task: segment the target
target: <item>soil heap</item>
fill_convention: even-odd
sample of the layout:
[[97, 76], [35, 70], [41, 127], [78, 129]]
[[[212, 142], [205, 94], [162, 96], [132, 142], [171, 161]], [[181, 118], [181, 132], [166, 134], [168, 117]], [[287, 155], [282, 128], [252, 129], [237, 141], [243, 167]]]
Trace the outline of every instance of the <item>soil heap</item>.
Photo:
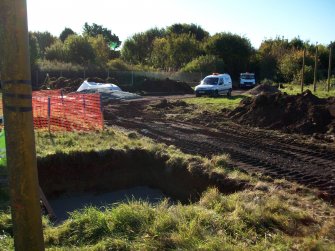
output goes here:
[[46, 88], [55, 89], [63, 89], [63, 90], [65, 93], [72, 92], [76, 91], [82, 83], [84, 80], [81, 78], [68, 78], [60, 77], [56, 79], [51, 79], [51, 80], [48, 84], [41, 86], [41, 89], [48, 89]]
[[264, 93], [258, 95], [254, 97], [249, 97], [242, 100], [239, 106], [227, 115], [239, 123], [260, 127], [272, 129], [278, 129], [287, 132], [291, 132], [304, 134], [323, 133], [327, 133], [334, 134], [335, 116], [333, 110], [335, 106], [335, 99], [321, 99], [315, 96], [308, 90], [303, 93], [296, 95], [289, 95], [285, 93], [264, 94]]
[[177, 94], [193, 94], [194, 92], [193, 90], [187, 83], [175, 81], [167, 78], [167, 79], [163, 80], [159, 80], [145, 79], [142, 83], [136, 84], [134, 86], [135, 91], [140, 91], [148, 93], [156, 93]]
[[279, 87], [269, 85], [267, 84], [260, 84], [262, 85], [258, 85], [252, 89], [245, 93], [256, 95], [263, 93], [269, 94], [273, 93], [277, 93], [281, 91], [277, 88]]

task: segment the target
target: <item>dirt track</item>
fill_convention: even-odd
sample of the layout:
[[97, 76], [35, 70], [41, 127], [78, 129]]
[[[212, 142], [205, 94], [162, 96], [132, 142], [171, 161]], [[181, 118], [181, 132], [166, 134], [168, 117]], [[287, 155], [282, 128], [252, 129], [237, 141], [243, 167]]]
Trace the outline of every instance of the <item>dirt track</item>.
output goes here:
[[331, 201], [335, 202], [335, 156], [334, 145], [328, 144], [319, 144], [305, 141], [303, 137], [264, 130], [256, 129], [234, 123], [228, 119], [218, 127], [214, 126], [210, 127], [200, 118], [197, 119], [197, 123], [186, 122], [175, 119], [168, 119], [146, 110], [147, 106], [154, 101], [151, 99], [113, 104], [105, 108], [105, 118], [108, 125], [114, 125], [137, 131], [146, 136], [169, 145], [175, 145], [185, 152], [193, 154], [197, 154], [208, 156], [215, 154], [229, 153], [232, 161], [231, 165], [250, 173], [255, 173], [259, 172], [274, 178], [283, 178], [300, 183], [319, 190], [319, 196]]

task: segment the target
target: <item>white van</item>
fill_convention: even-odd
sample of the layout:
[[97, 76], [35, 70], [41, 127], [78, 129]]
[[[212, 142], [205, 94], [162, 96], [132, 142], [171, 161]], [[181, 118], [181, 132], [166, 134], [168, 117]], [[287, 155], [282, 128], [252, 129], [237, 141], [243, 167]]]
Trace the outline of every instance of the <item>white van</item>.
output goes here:
[[239, 83], [240, 88], [247, 87], [254, 87], [256, 84], [255, 78], [255, 74], [254, 73], [250, 73], [246, 72], [247, 73], [241, 73], [240, 76], [240, 85]]
[[195, 93], [196, 97], [199, 97], [203, 95], [208, 95], [216, 97], [220, 95], [221, 94], [227, 94], [228, 97], [231, 96], [232, 88], [232, 80], [229, 74], [222, 74], [214, 73], [211, 75], [207, 76], [202, 80], [200, 84], [195, 87]]

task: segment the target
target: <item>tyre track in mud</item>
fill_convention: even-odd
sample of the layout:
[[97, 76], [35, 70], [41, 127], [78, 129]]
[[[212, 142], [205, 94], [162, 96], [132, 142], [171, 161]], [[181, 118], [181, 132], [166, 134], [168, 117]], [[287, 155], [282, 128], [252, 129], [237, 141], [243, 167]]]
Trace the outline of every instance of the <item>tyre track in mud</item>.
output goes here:
[[223, 127], [219, 130], [183, 122], [154, 120], [154, 121], [140, 119], [118, 118], [120, 119], [111, 121], [111, 124], [138, 131], [140, 133], [157, 141], [176, 146], [186, 153], [202, 155], [210, 157], [210, 155], [228, 153], [232, 161], [231, 166], [245, 171], [249, 173], [255, 173], [259, 172], [274, 178], [282, 178], [302, 184], [312, 188], [316, 188], [320, 191], [319, 196], [333, 202], [335, 201], [335, 152], [329, 149], [303, 143], [277, 136], [265, 131], [245, 128], [236, 124]]

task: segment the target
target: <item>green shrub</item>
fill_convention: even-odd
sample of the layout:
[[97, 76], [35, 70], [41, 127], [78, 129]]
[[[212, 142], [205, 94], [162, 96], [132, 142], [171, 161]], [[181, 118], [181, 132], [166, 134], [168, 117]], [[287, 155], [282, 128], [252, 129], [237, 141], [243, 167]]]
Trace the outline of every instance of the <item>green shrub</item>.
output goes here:
[[58, 72], [63, 71], [82, 72], [84, 69], [84, 67], [80, 65], [72, 63], [70, 63], [59, 61], [41, 60], [38, 61], [38, 66], [41, 71], [46, 72]]
[[201, 72], [205, 73], [218, 72], [223, 72], [224, 66], [224, 61], [216, 56], [212, 55], [204, 55], [206, 56], [202, 56], [198, 57], [190, 62], [184, 67], [180, 70], [183, 72]]
[[273, 86], [274, 84], [275, 86], [275, 82], [273, 80], [265, 78], [266, 79], [263, 79], [260, 83], [260, 84]]
[[113, 59], [108, 61], [107, 66], [109, 70], [122, 71], [127, 71], [132, 70], [132, 66], [126, 63], [126, 62], [119, 58], [115, 59]]

